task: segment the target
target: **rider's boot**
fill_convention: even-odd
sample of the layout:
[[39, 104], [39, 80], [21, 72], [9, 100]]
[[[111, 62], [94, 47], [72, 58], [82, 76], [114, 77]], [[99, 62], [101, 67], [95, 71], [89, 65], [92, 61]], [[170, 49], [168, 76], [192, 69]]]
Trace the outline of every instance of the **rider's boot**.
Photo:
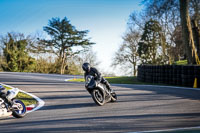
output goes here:
[[109, 83], [107, 81], [106, 84], [105, 84], [108, 90], [111, 94], [114, 93], [114, 90], [111, 88]]

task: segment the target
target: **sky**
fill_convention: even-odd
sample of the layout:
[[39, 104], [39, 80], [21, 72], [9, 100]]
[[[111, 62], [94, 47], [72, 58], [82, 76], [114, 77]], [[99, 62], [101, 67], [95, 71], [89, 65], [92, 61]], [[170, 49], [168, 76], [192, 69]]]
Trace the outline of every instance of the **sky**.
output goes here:
[[123, 42], [122, 37], [125, 32], [127, 28], [127, 24], [130, 14], [134, 11], [140, 11], [142, 8], [141, 4], [140, 4], [142, 0], [0, 0], [0, 35], [4, 35], [9, 32], [18, 32], [23, 33], [26, 35], [32, 34], [43, 31], [43, 27], [47, 25], [49, 20], [54, 17], [58, 17], [62, 19], [65, 17], [67, 17], [71, 24], [76, 27], [77, 30], [89, 30], [88, 37], [90, 37], [92, 42], [96, 43], [92, 48], [97, 55], [97, 60], [101, 62], [98, 68], [99, 68], [105, 72], [114, 73], [117, 75], [120, 75], [120, 70], [115, 70], [111, 67], [112, 61], [114, 54], [118, 49], [121, 43]]

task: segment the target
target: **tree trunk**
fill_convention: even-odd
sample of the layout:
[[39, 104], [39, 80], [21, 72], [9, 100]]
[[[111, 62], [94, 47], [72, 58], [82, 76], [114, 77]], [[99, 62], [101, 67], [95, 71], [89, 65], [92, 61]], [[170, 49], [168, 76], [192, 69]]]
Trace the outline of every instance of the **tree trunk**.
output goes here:
[[61, 67], [61, 74], [60, 72], [61, 75], [64, 74], [65, 68], [65, 57], [62, 58]]
[[133, 66], [134, 76], [138, 75], [137, 74], [136, 63], [133, 63]]
[[60, 72], [61, 76], [63, 73], [64, 75], [65, 67], [66, 53], [63, 51], [65, 50], [63, 50], [61, 58], [61, 65]]
[[195, 42], [196, 50], [197, 48], [197, 54], [199, 58], [200, 56], [200, 28], [199, 28], [196, 20], [192, 20], [193, 28], [192, 27], [193, 31], [193, 34]]
[[185, 48], [188, 62], [188, 64], [194, 64], [195, 62], [195, 55], [193, 49], [194, 51], [194, 43], [192, 34], [192, 30], [190, 20], [188, 9], [189, 4], [189, 0], [179, 0], [180, 4], [180, 8], [181, 24], [183, 33], [182, 35]]

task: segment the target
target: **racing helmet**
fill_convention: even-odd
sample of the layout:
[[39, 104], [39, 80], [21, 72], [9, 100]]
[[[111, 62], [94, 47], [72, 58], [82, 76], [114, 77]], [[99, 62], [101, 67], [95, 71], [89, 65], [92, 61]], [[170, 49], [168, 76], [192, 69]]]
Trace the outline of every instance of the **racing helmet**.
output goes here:
[[89, 72], [91, 67], [89, 63], [83, 63], [82, 68], [85, 72]]

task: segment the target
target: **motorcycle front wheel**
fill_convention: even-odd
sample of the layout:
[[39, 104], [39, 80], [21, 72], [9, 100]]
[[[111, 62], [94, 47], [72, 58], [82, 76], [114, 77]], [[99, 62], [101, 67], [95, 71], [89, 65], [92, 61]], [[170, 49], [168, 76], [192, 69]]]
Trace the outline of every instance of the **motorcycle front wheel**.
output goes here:
[[92, 97], [94, 101], [97, 105], [102, 106], [105, 104], [105, 99], [103, 93], [103, 92], [98, 89], [94, 89], [92, 92]]
[[14, 99], [13, 102], [14, 103], [13, 106], [13, 111], [12, 115], [17, 118], [23, 118], [26, 114], [26, 107], [24, 103], [20, 100], [16, 99]]

